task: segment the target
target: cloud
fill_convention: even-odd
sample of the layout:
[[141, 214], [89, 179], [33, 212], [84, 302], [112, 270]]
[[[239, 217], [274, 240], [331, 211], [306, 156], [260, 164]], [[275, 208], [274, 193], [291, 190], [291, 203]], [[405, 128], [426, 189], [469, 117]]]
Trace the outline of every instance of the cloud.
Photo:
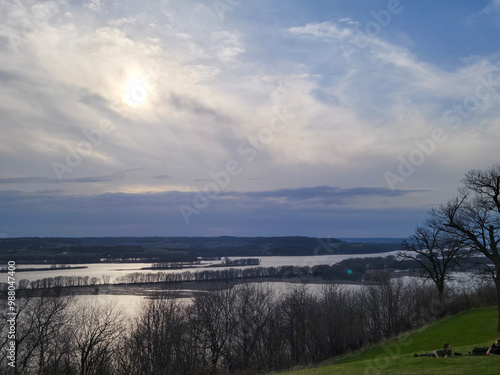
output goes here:
[[92, 11], [96, 12], [100, 12], [101, 10], [101, 5], [100, 0], [88, 0], [85, 4], [84, 6]]
[[[0, 72], [0, 81], [17, 80], [15, 85], [6, 85], [0, 107], [3, 120], [10, 124], [2, 132], [0, 151], [8, 166], [2, 173], [9, 175], [19, 175], [20, 168], [27, 177], [39, 171], [48, 171], [45, 182], [54, 177], [50, 167], [53, 162], [65, 163], [66, 155], [81, 142], [88, 141], [81, 131], [94, 131], [104, 119], [113, 122], [117, 131], [105, 136], [101, 144], [82, 156], [83, 162], [64, 177], [69, 180], [90, 174], [101, 173], [136, 165], [159, 169], [165, 159], [178, 166], [187, 158], [204, 159], [216, 148], [221, 154], [213, 153], [213, 157], [224, 160], [228, 143], [236, 141], [235, 118], [231, 112], [237, 112], [243, 101], [238, 104], [213, 90], [211, 81], [217, 75], [216, 62], [224, 64], [229, 60], [234, 61], [244, 49], [235, 33], [220, 31], [196, 41], [188, 33], [188, 42], [180, 41], [177, 30], [161, 25], [162, 15], [127, 17], [116, 14], [109, 7], [104, 14], [93, 12], [100, 3], [92, 0], [82, 9], [76, 4], [55, 4], [41, 21], [32, 25], [35, 32], [23, 38], [21, 21], [14, 24], [13, 20], [28, 19], [38, 11], [36, 7], [12, 5], [3, 15], [10, 33], [20, 35], [19, 44], [15, 45], [16, 53], [9, 52], [0, 57], [0, 67], [13, 67]], [[134, 79], [144, 83], [148, 97], [145, 105], [133, 107], [124, 102], [127, 84]], [[101, 26], [94, 29], [87, 27], [87, 18], [93, 19]], [[209, 57], [212, 61], [198, 62], [200, 56]], [[182, 167], [177, 167], [181, 175], [186, 173]], [[205, 172], [205, 167], [200, 167], [199, 173]], [[72, 13], [72, 18], [63, 15]], [[210, 45], [201, 45], [208, 40]]]
[[354, 25], [358, 26], [361, 24], [357, 21], [356, 21], [349, 17], [345, 17], [345, 18], [338, 19], [340, 23], [345, 23], [349, 25]]
[[[27, 193], [18, 191], [0, 191], [0, 208], [5, 214], [0, 219], [0, 232], [8, 233], [13, 237], [29, 235], [34, 236], [117, 236], [125, 234], [129, 236], [163, 235], [167, 236], [190, 235], [252, 235], [301, 235], [322, 236], [347, 234], [354, 235], [353, 228], [367, 228], [356, 233], [368, 236], [394, 236], [398, 233], [409, 233], [426, 211], [420, 208], [386, 208], [382, 210], [361, 209], [312, 204], [302, 205], [270, 203], [267, 197], [284, 196], [307, 201], [311, 195], [320, 196], [326, 195], [322, 188], [312, 189], [276, 192], [270, 191], [260, 196], [250, 194], [236, 202], [226, 195], [212, 201], [200, 215], [193, 217], [191, 225], [186, 225], [178, 211], [179, 202], [189, 203], [192, 197], [191, 193], [174, 192], [132, 194], [114, 193], [91, 195], [67, 195], [51, 191]], [[368, 193], [369, 192], [341, 192], [340, 194], [354, 195]], [[411, 222], [400, 220], [404, 217], [413, 217]], [[383, 215], [385, 219], [383, 224], [379, 215]]]
[[500, 0], [491, 0], [491, 1], [481, 12], [482, 14], [489, 15], [496, 13], [500, 11]]
[[[486, 58], [476, 58], [453, 70], [421, 60], [406, 47], [390, 43], [380, 35], [364, 36], [364, 44], [359, 44], [359, 35], [365, 33], [355, 28], [343, 28], [330, 22], [326, 23], [311, 24], [293, 29], [295, 36], [307, 35], [328, 41], [328, 47], [323, 47], [328, 58], [318, 59], [312, 52], [317, 46], [310, 46], [311, 54], [310, 69], [324, 72], [317, 79], [318, 83], [315, 90], [318, 99], [328, 105], [322, 108], [316, 104], [315, 124], [329, 124], [329, 130], [316, 128], [316, 138], [323, 139], [331, 138], [342, 140], [338, 148], [345, 159], [333, 158], [347, 163], [375, 149], [377, 153], [391, 153], [396, 157], [414, 144], [413, 140], [426, 137], [437, 127], [450, 127], [442, 119], [448, 110], [458, 111], [458, 107], [463, 105], [464, 100], [475, 100], [475, 93], [481, 81], [488, 77], [496, 83], [500, 83], [500, 67], [497, 62]], [[490, 96], [487, 100], [479, 101], [480, 111], [464, 115], [463, 122], [473, 127], [480, 117], [489, 116], [495, 118], [499, 116], [498, 107], [494, 105], [494, 97]], [[451, 133], [468, 144], [468, 134], [461, 129]], [[325, 151], [326, 145], [314, 149]], [[346, 144], [350, 146], [347, 150], [341, 147]], [[408, 121], [400, 121], [403, 115]], [[321, 141], [314, 141], [317, 147]], [[326, 60], [330, 69], [325, 68]], [[350, 126], [340, 125], [347, 122]]]
[[346, 28], [339, 28], [336, 24], [329, 22], [325, 22], [321, 23], [309, 23], [304, 26], [300, 27], [293, 27], [288, 29], [288, 32], [293, 35], [300, 36], [307, 36], [315, 38], [323, 39], [340, 38], [345, 38], [351, 36], [352, 32]]
[[[353, 210], [403, 207], [410, 196], [415, 207], [439, 201], [442, 196], [453, 194], [465, 169], [487, 164], [497, 154], [500, 111], [492, 91], [478, 90], [491, 98], [479, 101], [476, 109], [464, 112], [465, 106], [474, 102], [480, 79], [491, 79], [500, 93], [500, 67], [493, 44], [491, 54], [479, 53], [448, 63], [435, 50], [430, 56], [420, 47], [429, 35], [405, 25], [406, 10], [379, 34], [368, 36], [359, 44], [363, 11], [337, 12], [337, 4], [331, 1], [332, 14], [343, 14], [338, 20], [324, 22], [323, 12], [302, 12], [297, 6], [272, 2], [276, 11], [266, 13], [266, 22], [251, 13], [262, 14], [259, 2], [243, 3], [221, 19], [212, 5], [189, 1], [106, 2], [91, 0], [82, 3], [62, 1], [0, 3], [0, 119], [1, 189], [18, 189], [27, 194], [52, 187], [58, 180], [51, 165], [56, 161], [71, 169], [63, 177], [64, 196], [50, 198], [54, 207], [57, 202], [95, 202], [96, 197], [126, 204], [135, 197], [148, 203], [153, 195], [103, 195], [172, 191], [161, 197], [189, 202], [194, 192], [211, 179], [209, 174], [225, 170], [228, 162], [238, 161], [243, 173], [232, 178], [226, 192], [211, 202], [214, 213], [245, 207], [245, 215], [258, 208], [262, 214], [267, 206], [296, 213], [299, 208], [323, 213], [321, 204]], [[401, 192], [362, 186], [384, 186], [386, 170], [396, 171], [402, 157], [408, 159], [419, 141], [428, 140], [435, 128], [442, 128], [447, 136], [406, 181]], [[294, 116], [280, 131], [274, 131], [277, 110]], [[462, 110], [461, 125], [455, 128], [442, 116], [451, 110], [454, 117]], [[114, 131], [96, 137], [104, 120], [114, 125]], [[179, 217], [172, 199], [172, 216]], [[429, 33], [444, 25], [432, 24]], [[488, 9], [495, 9], [499, 2], [491, 2]], [[207, 225], [209, 214], [199, 219]], [[70, 157], [79, 152], [79, 163]], [[123, 172], [134, 167], [136, 173]], [[158, 205], [146, 205], [156, 211]], [[94, 144], [87, 134], [94, 134]], [[160, 210], [156, 218], [163, 221]], [[438, 32], [432, 37], [443, 38]]]
[[225, 31], [218, 31], [211, 34], [212, 40], [217, 44], [218, 48], [217, 56], [219, 56], [222, 61], [230, 62], [235, 60], [236, 57], [245, 52], [245, 49], [239, 38], [236, 34]]
[[[59, 184], [63, 182], [57, 178], [37, 177], [12, 177], [10, 178], [0, 178], [0, 185], [15, 184]], [[86, 183], [95, 183], [115, 181], [121, 180], [125, 178], [125, 173], [121, 172], [112, 175], [98, 176], [90, 176], [74, 178], [67, 178], [62, 181], [65, 183], [75, 184]]]
[[[342, 46], [352, 46], [356, 25], [351, 16], [336, 22], [310, 22], [302, 26], [285, 28], [287, 35], [277, 34], [277, 38], [294, 38], [307, 57], [303, 62], [291, 51], [284, 51], [275, 70], [265, 58], [246, 46], [261, 42], [232, 25], [202, 18], [197, 9], [189, 14], [179, 5], [171, 9], [161, 2], [156, 5], [172, 14], [152, 11], [155, 3], [148, 2], [143, 12], [130, 13], [111, 6], [101, 13], [70, 3], [57, 3], [43, 11], [28, 7], [14, 10], [22, 15], [43, 14], [35, 24], [37, 32], [22, 41], [16, 54], [1, 56], [0, 67], [4, 66], [0, 79], [18, 79], [16, 86], [6, 86], [0, 110], [9, 127], [1, 132], [0, 149], [7, 166], [3, 174], [19, 176], [19, 169], [28, 177], [46, 170], [46, 178], [54, 178], [50, 165], [54, 162], [64, 163], [67, 153], [86, 140], [81, 131], [94, 131], [104, 119], [113, 121], [116, 130], [104, 137], [101, 144], [82, 157], [82, 163], [64, 177], [70, 179], [95, 175], [108, 175], [113, 171], [133, 167], [145, 167], [161, 171], [167, 162], [169, 173], [176, 176], [178, 186], [200, 181], [235, 157], [240, 144], [270, 125], [276, 105], [286, 105], [294, 120], [265, 147], [247, 170], [264, 175], [283, 166], [297, 168], [296, 179], [286, 177], [284, 184], [299, 185], [301, 173], [311, 166], [344, 168], [362, 159], [392, 155], [393, 159], [413, 145], [413, 139], [427, 135], [452, 100], [459, 100], [474, 91], [478, 75], [496, 71], [496, 66], [484, 60], [477, 61], [464, 68], [450, 72], [420, 60], [406, 48], [392, 44], [379, 37], [372, 37], [367, 48], [358, 49], [350, 64], [342, 54]], [[141, 106], [129, 106], [124, 101], [127, 84], [134, 80], [142, 82], [148, 98]], [[19, 33], [17, 17], [13, 11], [3, 14], [13, 31]], [[308, 38], [314, 38], [327, 45], [319, 49]], [[89, 18], [94, 19], [99, 26], [93, 29], [86, 26]], [[244, 177], [235, 188], [243, 188]], [[245, 12], [233, 12], [232, 16], [241, 16]], [[403, 127], [401, 118], [409, 120]], [[297, 66], [288, 72], [286, 66]]]
[[159, 180], [166, 179], [170, 179], [174, 176], [168, 175], [163, 174], [161, 175], [156, 175], [151, 177], [155, 179], [161, 179]]
[[399, 197], [414, 193], [424, 192], [426, 190], [396, 190], [392, 191], [391, 189], [378, 187], [374, 188], [364, 187], [358, 187], [343, 189], [343, 188], [328, 186], [318, 186], [314, 187], [305, 187], [293, 189], [282, 189], [270, 191], [266, 191], [246, 193], [241, 195], [252, 198], [265, 199], [285, 199], [290, 202], [296, 201], [319, 200], [324, 202], [337, 203], [345, 203], [345, 199], [354, 199], [360, 197], [369, 197], [373, 196], [384, 197]]
[[14, 82], [20, 79], [21, 78], [17, 75], [10, 72], [4, 70], [0, 70], [0, 81], [5, 82]]
[[482, 18], [494, 16], [500, 12], [500, 0], [491, 0], [484, 8], [479, 11], [473, 13], [464, 19], [462, 23], [469, 26], [475, 23]]

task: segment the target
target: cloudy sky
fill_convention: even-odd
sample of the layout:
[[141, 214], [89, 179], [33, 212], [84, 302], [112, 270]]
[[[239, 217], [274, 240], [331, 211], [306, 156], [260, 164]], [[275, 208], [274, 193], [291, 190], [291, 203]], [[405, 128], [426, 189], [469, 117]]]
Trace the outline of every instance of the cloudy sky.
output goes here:
[[351, 1], [329, 0], [56, 0], [52, 1], [0, 0], [0, 236], [249, 236], [294, 235], [346, 237], [406, 237], [424, 218], [428, 209], [454, 196], [465, 172], [472, 168], [485, 168], [500, 160], [500, 0], [361, 0]]

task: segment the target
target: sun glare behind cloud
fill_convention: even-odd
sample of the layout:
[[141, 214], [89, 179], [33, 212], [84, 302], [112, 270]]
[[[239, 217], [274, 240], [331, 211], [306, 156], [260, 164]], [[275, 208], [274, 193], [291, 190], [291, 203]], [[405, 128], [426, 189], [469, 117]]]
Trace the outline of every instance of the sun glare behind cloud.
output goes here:
[[124, 95], [124, 98], [127, 104], [131, 106], [136, 106], [140, 105], [145, 102], [148, 96], [148, 90], [145, 83], [139, 79], [133, 79], [127, 84]]

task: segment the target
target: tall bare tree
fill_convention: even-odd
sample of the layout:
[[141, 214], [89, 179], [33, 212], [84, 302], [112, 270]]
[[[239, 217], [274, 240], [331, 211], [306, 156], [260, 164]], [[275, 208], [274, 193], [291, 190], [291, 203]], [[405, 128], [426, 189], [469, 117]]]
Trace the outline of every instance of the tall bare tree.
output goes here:
[[85, 305], [80, 307], [76, 317], [75, 323], [74, 338], [75, 354], [77, 361], [77, 366], [80, 375], [89, 375], [112, 374], [112, 358], [117, 348], [118, 340], [122, 334], [123, 330], [122, 321], [119, 316], [118, 310], [111, 305], [104, 306], [92, 305]]
[[[45, 374], [49, 375], [63, 373], [62, 369], [66, 367], [69, 351], [71, 317], [66, 313], [73, 302], [72, 297], [47, 293], [50, 295], [44, 295], [34, 298], [20, 298], [16, 300], [17, 313], [14, 318], [16, 329], [14, 343], [16, 354], [16, 367], [12, 370], [13, 374]], [[0, 348], [2, 352], [0, 359], [3, 370], [7, 371], [8, 367], [5, 363], [5, 346], [8, 342], [4, 322], [0, 327], [3, 331], [0, 335]], [[0, 316], [0, 320], [12, 318], [12, 316]]]
[[209, 354], [208, 357], [209, 366], [214, 370], [220, 365], [224, 355], [227, 351], [237, 327], [237, 320], [234, 313], [237, 295], [235, 288], [232, 286], [228, 288], [216, 289], [195, 296], [193, 303], [189, 308], [192, 324], [194, 328], [193, 332], [198, 338], [203, 349]]
[[465, 256], [464, 251], [464, 244], [460, 237], [456, 237], [441, 229], [439, 225], [435, 225], [440, 222], [431, 214], [431, 219], [423, 226], [419, 226], [411, 237], [407, 240], [403, 241], [403, 250], [398, 255], [403, 259], [415, 261], [420, 265], [420, 274], [427, 280], [431, 280], [436, 285], [441, 301], [443, 296], [446, 280], [448, 280], [450, 271], [457, 269], [462, 263]]
[[[150, 374], [174, 374], [188, 371], [179, 368], [182, 361], [183, 343], [183, 331], [186, 319], [184, 306], [171, 293], [166, 293], [145, 303], [140, 317], [136, 320], [126, 344], [126, 349], [130, 358], [129, 371], [133, 373]], [[190, 361], [195, 362], [197, 353], [193, 353]]]
[[499, 252], [500, 234], [500, 163], [483, 170], [475, 169], [467, 172], [463, 181], [463, 185], [459, 192], [458, 196], [432, 211], [436, 219], [441, 223], [440, 228], [460, 240], [474, 253], [481, 253], [493, 263], [489, 268], [490, 274], [496, 286], [497, 292], [498, 320], [497, 330], [500, 331], [500, 256]]
[[234, 311], [237, 322], [233, 341], [226, 356], [231, 370], [238, 369], [245, 369], [250, 368], [252, 364], [255, 366], [261, 366], [265, 369], [266, 364], [263, 359], [265, 331], [271, 316], [275, 311], [272, 288], [248, 284], [244, 284], [237, 287], [237, 296]]

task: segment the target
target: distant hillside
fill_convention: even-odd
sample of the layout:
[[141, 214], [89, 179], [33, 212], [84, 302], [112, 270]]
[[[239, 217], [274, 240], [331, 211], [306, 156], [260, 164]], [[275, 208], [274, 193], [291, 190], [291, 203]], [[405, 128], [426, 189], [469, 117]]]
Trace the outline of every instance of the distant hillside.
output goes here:
[[188, 261], [203, 257], [242, 256], [297, 256], [335, 254], [353, 254], [376, 253], [396, 250], [400, 248], [400, 242], [378, 242], [374, 243], [364, 242], [344, 242], [337, 239], [292, 236], [288, 237], [238, 237], [222, 236], [220, 237], [106, 237], [66, 238], [48, 237], [44, 238], [34, 237], [0, 239], [0, 261], [15, 260], [19, 263], [25, 262], [74, 263], [86, 263], [104, 261], [144, 261], [148, 262], [169, 261]]
[[339, 238], [340, 241], [353, 243], [400, 243], [407, 238], [393, 238], [391, 237], [387, 238], [383, 238], [377, 237], [375, 238]]

